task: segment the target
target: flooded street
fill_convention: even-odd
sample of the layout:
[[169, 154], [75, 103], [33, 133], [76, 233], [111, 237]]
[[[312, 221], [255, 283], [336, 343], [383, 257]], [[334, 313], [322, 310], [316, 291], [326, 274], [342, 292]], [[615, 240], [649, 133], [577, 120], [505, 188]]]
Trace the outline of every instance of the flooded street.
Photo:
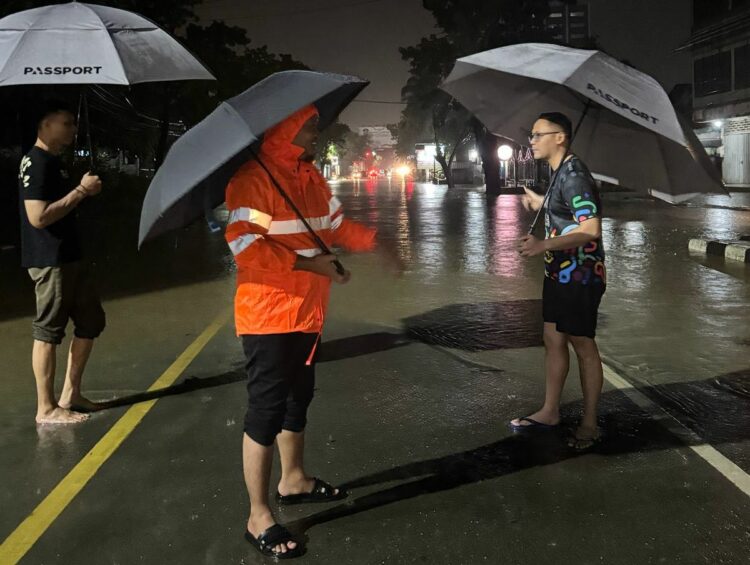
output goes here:
[[[687, 243], [690, 238], [735, 239], [750, 232], [750, 194], [736, 194], [734, 198], [710, 197], [713, 205], [745, 205], [745, 210], [708, 207], [675, 207], [631, 193], [604, 194], [603, 238], [607, 254], [608, 286], [601, 312], [600, 345], [606, 356], [640, 384], [654, 385], [704, 378], [749, 368], [750, 359], [750, 268], [744, 264], [689, 255]], [[488, 200], [481, 190], [457, 189], [451, 193], [445, 186], [360, 183], [356, 185], [341, 184], [337, 190], [350, 215], [377, 226], [383, 238], [395, 242], [408, 270], [403, 280], [376, 286], [377, 300], [362, 301], [361, 318], [393, 323], [405, 312], [415, 314], [452, 304], [481, 304], [540, 298], [543, 269], [542, 259], [523, 259], [516, 250], [517, 241], [526, 231], [533, 217], [524, 211], [517, 196], [510, 195]], [[499, 318], [487, 331], [502, 331], [504, 320]]]
[[[515, 245], [532, 220], [515, 194], [488, 199], [481, 189], [365, 181], [332, 185], [348, 216], [378, 228], [382, 240], [396, 249], [407, 270], [398, 277], [380, 254], [341, 256], [353, 275], [351, 284], [333, 289], [308, 437], [310, 470], [352, 491], [347, 502], [280, 510], [279, 519], [310, 539], [303, 563], [433, 563], [448, 564], [548, 562], [577, 563], [743, 563], [750, 547], [750, 513], [745, 486], [750, 465], [750, 266], [689, 255], [689, 238], [733, 239], [750, 232], [748, 194], [677, 208], [633, 194], [604, 194], [604, 244], [607, 252], [608, 286], [602, 305], [598, 341], [609, 371], [601, 408], [606, 440], [590, 454], [572, 453], [557, 436], [523, 437], [510, 433], [507, 421], [537, 408], [543, 393], [541, 330], [542, 258], [522, 259]], [[70, 473], [89, 472], [48, 529], [42, 532], [22, 563], [262, 563], [242, 538], [247, 505], [241, 471], [239, 446], [246, 400], [242, 352], [227, 314], [234, 292], [233, 264], [222, 234], [211, 234], [202, 222], [135, 252], [135, 221], [126, 220], [117, 237], [101, 236], [102, 222], [88, 224], [109, 326], [94, 350], [85, 387], [94, 400], [114, 400], [113, 406], [75, 429], [36, 428], [33, 421], [34, 393], [30, 366], [32, 289], [10, 251], [2, 254], [3, 311], [0, 320], [0, 395], [6, 400], [1, 418], [0, 535], [5, 540]], [[573, 365], [563, 400], [564, 423], [574, 425], [582, 408], [576, 369]], [[107, 432], [133, 416], [131, 410], [143, 410], [133, 428], [113, 444]], [[103, 443], [114, 448], [100, 467], [78, 462]], [[87, 534], [86, 548], [65, 543], [83, 531]]]

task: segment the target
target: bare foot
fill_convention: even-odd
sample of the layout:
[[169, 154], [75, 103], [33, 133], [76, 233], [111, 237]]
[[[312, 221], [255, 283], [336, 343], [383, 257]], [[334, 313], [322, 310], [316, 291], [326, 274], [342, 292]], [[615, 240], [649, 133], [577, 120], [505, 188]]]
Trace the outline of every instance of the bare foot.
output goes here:
[[[271, 513], [267, 512], [259, 515], [255, 515], [251, 514], [247, 524], [248, 531], [256, 538], [276, 523]], [[274, 546], [273, 552], [277, 554], [282, 554], [295, 549], [298, 545], [293, 541], [288, 541], [287, 543]]]
[[86, 413], [95, 412], [104, 408], [104, 404], [91, 401], [81, 395], [68, 397], [68, 395], [62, 395], [58, 404], [62, 408], [75, 412]]
[[585, 450], [589, 449], [601, 441], [602, 435], [600, 428], [597, 426], [587, 426], [581, 425], [576, 430], [568, 442], [569, 446], [577, 450]]
[[36, 422], [39, 424], [49, 424], [60, 425], [80, 423], [88, 419], [90, 417], [85, 414], [76, 413], [58, 406], [50, 411], [45, 413], [38, 413], [36, 417]]
[[559, 424], [560, 420], [559, 412], [548, 412], [543, 409], [524, 418], [516, 418], [510, 422], [511, 426], [518, 428], [533, 426], [535, 425], [527, 420], [532, 420], [541, 424], [555, 426]]

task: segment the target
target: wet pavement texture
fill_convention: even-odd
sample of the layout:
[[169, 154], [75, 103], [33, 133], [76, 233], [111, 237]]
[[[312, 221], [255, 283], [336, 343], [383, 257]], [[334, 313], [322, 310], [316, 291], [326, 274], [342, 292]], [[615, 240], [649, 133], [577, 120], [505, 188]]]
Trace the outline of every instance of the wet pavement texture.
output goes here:
[[[352, 284], [334, 289], [308, 431], [309, 472], [351, 489], [351, 497], [342, 503], [279, 510], [278, 519], [308, 539], [308, 553], [299, 563], [698, 563], [745, 563], [750, 552], [750, 507], [747, 496], [689, 448], [707, 442], [748, 473], [750, 464], [750, 268], [689, 255], [686, 242], [693, 237], [731, 239], [750, 232], [750, 211], [743, 209], [746, 194], [703, 201], [701, 206], [673, 207], [632, 194], [604, 194], [604, 234], [609, 274], [598, 339], [606, 363], [659, 407], [655, 412], [636, 406], [623, 392], [606, 384], [601, 415], [606, 440], [589, 454], [567, 449], [564, 431], [575, 423], [582, 406], [574, 361], [564, 399], [564, 426], [559, 433], [513, 435], [506, 421], [535, 410], [543, 395], [540, 297], [543, 259], [522, 259], [514, 246], [531, 219], [514, 195], [488, 199], [481, 190], [406, 183], [364, 182], [333, 185], [349, 216], [378, 227], [382, 238], [397, 248], [408, 269], [400, 278], [388, 272], [379, 254], [342, 257], [354, 274]], [[160, 401], [30, 550], [21, 563], [263, 563], [242, 538], [247, 502], [241, 472], [240, 444], [245, 402], [242, 350], [228, 323], [184, 372], [174, 387], [150, 393], [143, 392], [233, 299], [232, 260], [222, 238], [199, 223], [138, 253], [130, 240], [93, 239], [109, 326], [94, 352], [84, 384], [95, 400], [113, 400], [113, 407], [74, 429], [35, 428], [29, 330], [34, 294], [9, 251], [1, 254], [3, 302], [0, 314], [0, 396], [6, 400], [0, 418], [0, 537], [6, 538], [132, 404], [154, 398]], [[668, 430], [675, 420], [693, 435], [678, 437]]]

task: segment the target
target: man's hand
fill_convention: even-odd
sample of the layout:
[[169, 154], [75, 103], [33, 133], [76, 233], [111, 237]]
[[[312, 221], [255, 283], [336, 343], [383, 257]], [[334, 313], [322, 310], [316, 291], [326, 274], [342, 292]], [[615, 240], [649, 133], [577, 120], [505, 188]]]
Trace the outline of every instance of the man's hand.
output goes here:
[[34, 228], [43, 229], [57, 222], [66, 216], [80, 204], [86, 197], [95, 195], [101, 192], [102, 185], [101, 181], [97, 175], [93, 175], [89, 172], [82, 177], [80, 185], [76, 187], [60, 200], [53, 202], [41, 200], [25, 200], [24, 204], [29, 222]]
[[334, 255], [319, 255], [313, 258], [309, 258], [299, 257], [297, 261], [296, 270], [303, 270], [327, 277], [338, 284], [347, 284], [351, 278], [351, 273], [345, 270], [344, 274], [339, 274], [334, 263], [338, 258]]
[[539, 255], [546, 251], [544, 240], [541, 240], [531, 235], [526, 235], [520, 240], [519, 251], [520, 254], [525, 257], [531, 257]]
[[538, 194], [526, 187], [524, 187], [525, 194], [521, 197], [521, 201], [524, 207], [528, 211], [538, 211], [542, 206], [544, 201], [544, 197]]
[[87, 172], [82, 178], [80, 182], [80, 186], [81, 186], [88, 196], [94, 196], [100, 193], [102, 188], [102, 183], [100, 177], [97, 175], [91, 174], [91, 172]]

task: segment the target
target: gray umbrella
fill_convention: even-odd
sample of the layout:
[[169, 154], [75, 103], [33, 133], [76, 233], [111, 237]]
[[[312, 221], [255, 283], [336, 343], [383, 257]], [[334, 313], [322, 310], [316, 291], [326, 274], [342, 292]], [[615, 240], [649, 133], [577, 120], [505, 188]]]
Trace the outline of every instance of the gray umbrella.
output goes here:
[[176, 40], [152, 22], [141, 16], [128, 11], [92, 4], [73, 2], [40, 7], [12, 14], [0, 19], [0, 86], [39, 84], [108, 84], [125, 85], [161, 81], [194, 80], [215, 80], [210, 72]]
[[285, 71], [271, 75], [237, 96], [223, 103], [214, 111], [175, 142], [151, 183], [143, 203], [139, 233], [139, 246], [147, 240], [173, 229], [185, 226], [194, 220], [203, 216], [207, 206], [215, 207], [224, 201], [225, 188], [231, 177], [241, 165], [253, 156], [251, 147], [265, 131], [307, 105], [315, 104], [320, 114], [320, 127], [325, 128], [370, 83], [357, 77], [309, 71]]
[[442, 87], [479, 118], [492, 133], [524, 144], [534, 120], [541, 112], [562, 111], [580, 126], [572, 148], [600, 179], [629, 188], [646, 191], [654, 196], [673, 203], [684, 201], [700, 193], [725, 193], [720, 176], [688, 123], [677, 115], [666, 92], [655, 79], [599, 51], [581, 50], [553, 45], [528, 43], [499, 48], [459, 59]]

